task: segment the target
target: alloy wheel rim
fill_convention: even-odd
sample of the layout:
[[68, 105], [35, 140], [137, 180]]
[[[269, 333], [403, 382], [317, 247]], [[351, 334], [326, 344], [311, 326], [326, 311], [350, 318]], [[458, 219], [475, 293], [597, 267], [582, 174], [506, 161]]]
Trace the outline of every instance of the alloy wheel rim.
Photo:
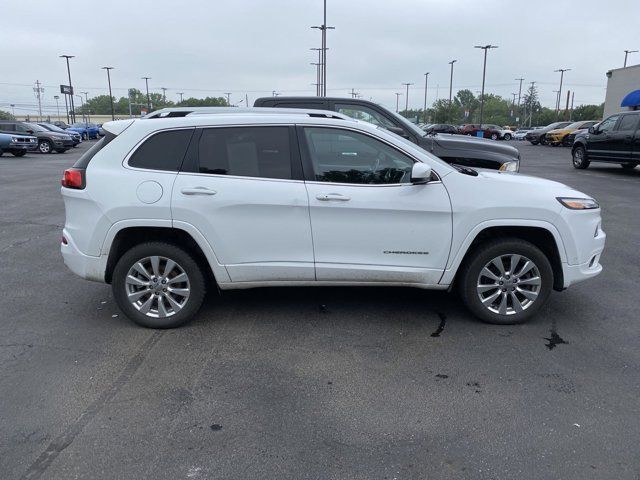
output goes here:
[[579, 165], [582, 163], [582, 157], [583, 157], [581, 149], [580, 150], [579, 148], [574, 151], [574, 164]]
[[40, 151], [43, 153], [48, 153], [50, 149], [50, 147], [48, 143], [44, 142], [40, 144]]
[[481, 302], [489, 311], [501, 315], [512, 315], [520, 313], [531, 307], [538, 298], [541, 288], [542, 282], [539, 270], [535, 263], [527, 257], [517, 254], [505, 254], [494, 258], [486, 264], [481, 270], [477, 280], [476, 287], [477, 295]]
[[175, 315], [185, 307], [190, 295], [190, 281], [184, 269], [174, 260], [161, 256], [149, 256], [136, 261], [128, 271], [125, 281], [125, 289], [128, 300], [136, 310], [149, 317], [156, 318], [166, 318]]

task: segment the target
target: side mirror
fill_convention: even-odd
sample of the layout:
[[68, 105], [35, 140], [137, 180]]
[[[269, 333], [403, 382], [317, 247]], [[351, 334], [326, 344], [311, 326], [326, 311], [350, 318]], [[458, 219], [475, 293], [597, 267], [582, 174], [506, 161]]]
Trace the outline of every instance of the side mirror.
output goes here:
[[431, 177], [432, 171], [431, 167], [425, 164], [420, 162], [415, 162], [412, 168], [411, 177], [410, 181], [414, 184], [424, 184], [428, 183]]
[[399, 127], [387, 127], [387, 130], [404, 138], [408, 139], [410, 138], [408, 134], [407, 134], [405, 130]]
[[591, 134], [595, 134], [599, 133], [597, 129], [598, 128], [594, 126], [590, 126], [592, 127], [589, 127], [588, 132]]

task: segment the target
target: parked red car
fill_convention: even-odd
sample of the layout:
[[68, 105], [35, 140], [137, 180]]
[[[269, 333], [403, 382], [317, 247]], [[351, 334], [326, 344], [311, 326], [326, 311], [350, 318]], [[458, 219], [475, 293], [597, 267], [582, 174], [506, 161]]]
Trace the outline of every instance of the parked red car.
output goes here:
[[501, 130], [502, 130], [499, 126], [490, 124], [483, 124], [482, 126], [478, 124], [467, 124], [462, 127], [460, 134], [471, 136], [478, 136], [478, 132], [483, 131], [482, 137], [497, 140], [501, 138]]

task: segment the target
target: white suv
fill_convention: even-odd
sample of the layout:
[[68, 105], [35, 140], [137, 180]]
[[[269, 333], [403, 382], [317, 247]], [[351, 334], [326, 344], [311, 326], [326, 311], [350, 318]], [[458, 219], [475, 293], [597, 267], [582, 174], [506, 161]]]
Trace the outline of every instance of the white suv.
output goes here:
[[517, 174], [475, 170], [449, 165], [391, 132], [330, 112], [304, 111], [276, 112], [258, 110], [110, 122], [104, 125], [106, 136], [86, 152], [62, 180], [66, 217], [61, 249], [67, 267], [88, 280], [111, 283], [117, 304], [135, 322], [146, 327], [169, 328], [183, 324], [199, 311], [208, 284], [223, 290], [271, 286], [348, 285], [406, 286], [444, 290], [457, 286], [467, 307], [483, 321], [502, 324], [523, 322], [541, 308], [552, 288], [558, 291], [601, 272], [599, 261], [605, 242], [598, 202], [563, 184]]

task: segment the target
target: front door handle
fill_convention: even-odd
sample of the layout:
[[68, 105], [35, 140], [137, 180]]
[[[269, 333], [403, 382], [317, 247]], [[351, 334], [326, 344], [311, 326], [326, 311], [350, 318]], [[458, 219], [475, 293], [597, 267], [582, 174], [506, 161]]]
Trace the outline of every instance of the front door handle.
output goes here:
[[340, 194], [335, 193], [331, 193], [329, 194], [320, 194], [316, 196], [317, 199], [321, 201], [349, 201], [350, 197]]
[[182, 188], [180, 192], [184, 195], [215, 195], [217, 192], [213, 190], [209, 189], [205, 187], [191, 187], [187, 188]]

